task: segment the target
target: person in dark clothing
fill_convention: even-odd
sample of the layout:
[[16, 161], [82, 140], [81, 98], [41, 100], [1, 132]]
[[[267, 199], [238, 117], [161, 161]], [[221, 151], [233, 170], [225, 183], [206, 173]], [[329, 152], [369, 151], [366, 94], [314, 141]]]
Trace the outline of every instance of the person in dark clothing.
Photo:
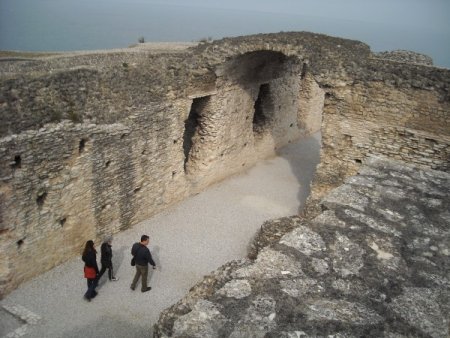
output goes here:
[[[85, 245], [82, 255], [82, 259], [87, 267], [90, 267], [95, 269], [97, 276], [98, 276], [99, 271], [96, 259], [96, 250], [94, 246], [94, 242], [92, 240], [88, 240]], [[85, 294], [84, 297], [88, 302], [98, 294], [95, 290], [97, 286], [97, 277], [93, 278], [87, 278], [87, 285], [88, 289]]]
[[132, 246], [131, 253], [135, 260], [136, 264], [136, 272], [132, 283], [130, 287], [133, 290], [135, 290], [136, 285], [140, 277], [142, 276], [141, 289], [142, 292], [146, 292], [152, 289], [147, 286], [148, 268], [148, 264], [152, 265], [154, 270], [156, 269], [156, 265], [152, 258], [150, 251], [147, 247], [149, 243], [149, 236], [145, 235], [141, 235], [141, 243], [137, 242]]
[[108, 276], [110, 281], [117, 281], [118, 279], [113, 275], [112, 254], [112, 236], [106, 236], [104, 240], [104, 241], [101, 246], [101, 269], [98, 276], [98, 280], [101, 280], [100, 279], [107, 269], [108, 269]]

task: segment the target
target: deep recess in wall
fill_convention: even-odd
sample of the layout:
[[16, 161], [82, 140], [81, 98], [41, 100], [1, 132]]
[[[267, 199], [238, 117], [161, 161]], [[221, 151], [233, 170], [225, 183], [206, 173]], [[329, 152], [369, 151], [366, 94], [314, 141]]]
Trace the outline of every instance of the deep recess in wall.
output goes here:
[[81, 154], [84, 150], [86, 141], [85, 139], [81, 139], [79, 143], [79, 154]]
[[39, 208], [43, 208], [42, 207], [44, 204], [45, 200], [47, 196], [47, 192], [45, 191], [40, 191], [38, 194], [37, 199], [36, 197], [36, 202]]
[[18, 248], [19, 248], [24, 244], [24, 240], [22, 239], [18, 240], [16, 243]]
[[220, 67], [220, 73], [223, 73], [223, 76], [232, 82], [243, 84], [266, 83], [284, 73], [286, 69], [288, 58], [287, 56], [280, 52], [262, 50], [246, 53], [233, 58]]
[[253, 131], [255, 134], [259, 134], [263, 132], [268, 120], [269, 113], [270, 109], [273, 109], [270, 98], [270, 87], [268, 83], [264, 84], [261, 84], [259, 89], [258, 96], [256, 100], [254, 105], [253, 126]]
[[189, 155], [193, 145], [193, 139], [200, 127], [199, 120], [205, 107], [210, 100], [210, 96], [206, 96], [204, 97], [200, 97], [193, 99], [191, 107], [188, 118], [185, 121], [185, 126], [183, 138], [184, 162], [184, 168], [186, 171], [186, 166], [189, 160]]
[[17, 169], [21, 168], [21, 157], [20, 155], [16, 155], [14, 159], [14, 161], [11, 166], [13, 169]]

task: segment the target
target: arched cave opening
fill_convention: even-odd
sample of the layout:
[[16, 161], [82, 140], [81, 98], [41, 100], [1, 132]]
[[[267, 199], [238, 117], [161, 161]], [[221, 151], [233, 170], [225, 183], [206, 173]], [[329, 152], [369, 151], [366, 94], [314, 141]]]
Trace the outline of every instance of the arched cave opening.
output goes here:
[[[217, 74], [221, 79], [220, 84], [224, 87], [223, 94], [217, 96], [220, 98], [225, 97], [224, 104], [220, 105], [223, 109], [223, 114], [229, 113], [233, 118], [229, 120], [228, 127], [235, 128], [236, 132], [227, 132], [231, 135], [244, 135], [248, 137], [242, 144], [252, 143], [256, 159], [262, 159], [273, 154], [274, 149], [277, 155], [287, 160], [300, 185], [297, 196], [300, 211], [310, 193], [309, 189], [316, 167], [320, 160], [322, 114], [324, 106], [325, 92], [316, 81], [308, 66], [307, 61], [272, 50], [259, 50], [242, 54], [232, 58], [217, 68]], [[245, 115], [245, 123], [233, 123], [240, 120], [235, 116], [239, 113]], [[246, 154], [247, 147], [237, 148]], [[248, 131], [242, 131], [243, 125]], [[240, 157], [236, 154], [233, 160]], [[235, 140], [229, 140], [231, 144]]]
[[189, 160], [189, 156], [192, 148], [194, 144], [194, 140], [196, 133], [197, 135], [201, 127], [200, 123], [200, 119], [203, 113], [206, 106], [210, 100], [210, 96], [205, 96], [203, 97], [194, 98], [191, 107], [188, 117], [185, 121], [185, 125], [183, 139], [184, 161], [184, 169], [186, 172], [186, 167]]
[[261, 83], [267, 83], [272, 80], [278, 78], [284, 74], [289, 67], [288, 63], [295, 59], [287, 57], [284, 53], [273, 51], [261, 50], [246, 53], [235, 57], [217, 68], [216, 72], [218, 76], [222, 76], [228, 80], [228, 81], [241, 84], [245, 86], [250, 84]]
[[274, 108], [270, 96], [270, 85], [267, 83], [260, 85], [258, 95], [254, 105], [253, 126], [253, 131], [255, 134], [259, 134], [263, 132], [270, 115], [270, 111]]
[[243, 114], [250, 123], [233, 125], [233, 120], [229, 124], [237, 130], [243, 126], [250, 129], [242, 132], [238, 131], [237, 134], [248, 135], [251, 143], [255, 142], [260, 159], [269, 154], [274, 150], [297, 139], [303, 134], [299, 121], [300, 92], [302, 77], [303, 64], [298, 58], [286, 55], [282, 52], [269, 50], [258, 50], [239, 55], [230, 59], [218, 68], [216, 72], [221, 79], [220, 84], [227, 88], [226, 96], [234, 95], [233, 99], [229, 97], [225, 105], [230, 113], [237, 112]]

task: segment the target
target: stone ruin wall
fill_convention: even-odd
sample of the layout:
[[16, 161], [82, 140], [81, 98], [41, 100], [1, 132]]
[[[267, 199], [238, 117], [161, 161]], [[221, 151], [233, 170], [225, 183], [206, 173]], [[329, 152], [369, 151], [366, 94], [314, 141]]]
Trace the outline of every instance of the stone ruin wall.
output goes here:
[[342, 177], [356, 173], [362, 161], [370, 155], [381, 156], [424, 167], [448, 172], [450, 167], [450, 131], [449, 70], [430, 67], [371, 59], [367, 64], [365, 73], [357, 73], [351, 81], [334, 86], [327, 91], [323, 115], [321, 163], [318, 168], [311, 200], [318, 201], [329, 189], [330, 185], [336, 186], [342, 182]]
[[0, 150], [2, 161], [0, 169], [0, 251], [4, 258], [0, 263], [0, 289], [2, 295], [25, 281], [79, 254], [86, 240], [121, 231], [224, 178], [244, 170], [263, 158], [274, 155], [277, 148], [321, 128], [323, 141], [321, 159], [312, 194], [312, 202], [353, 173], [368, 154], [382, 155], [440, 170], [448, 170], [449, 144], [449, 71], [428, 66], [403, 64], [372, 58], [368, 47], [362, 43], [307, 33], [281, 33], [228, 39], [201, 45], [183, 52], [159, 54], [144, 51], [85, 55], [0, 63], [1, 75], [0, 89]]

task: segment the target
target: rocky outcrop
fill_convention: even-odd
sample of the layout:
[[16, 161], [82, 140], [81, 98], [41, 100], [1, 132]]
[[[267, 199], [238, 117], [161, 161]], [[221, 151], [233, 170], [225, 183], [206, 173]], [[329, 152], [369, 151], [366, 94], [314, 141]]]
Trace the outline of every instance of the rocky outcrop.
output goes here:
[[403, 63], [412, 63], [425, 65], [432, 66], [433, 62], [432, 58], [427, 55], [410, 51], [402, 50], [396, 50], [392, 51], [386, 51], [377, 53], [373, 53], [376, 57]]
[[292, 229], [282, 236], [271, 230], [267, 222], [260, 243], [265, 235], [268, 246], [260, 249], [255, 260], [247, 259], [225, 265], [194, 287], [187, 296], [162, 314], [155, 328], [155, 337], [430, 337], [443, 338], [449, 336], [450, 290], [450, 229], [450, 214], [446, 206], [450, 205], [450, 175], [442, 172], [426, 170], [379, 158], [370, 158], [360, 170], [358, 175], [348, 178], [345, 184], [330, 192], [321, 202], [322, 212], [312, 219], [295, 216], [273, 221], [273, 229]]

